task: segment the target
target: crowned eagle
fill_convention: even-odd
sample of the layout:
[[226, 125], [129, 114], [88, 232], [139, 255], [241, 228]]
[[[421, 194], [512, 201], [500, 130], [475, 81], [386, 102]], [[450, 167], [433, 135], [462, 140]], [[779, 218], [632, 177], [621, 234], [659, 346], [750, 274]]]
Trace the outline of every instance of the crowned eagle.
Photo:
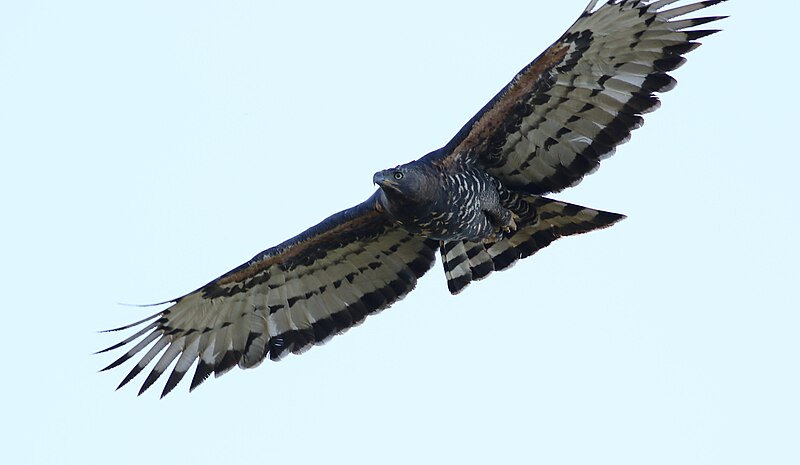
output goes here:
[[125, 385], [158, 358], [139, 391], [140, 395], [173, 365], [161, 396], [170, 392], [196, 362], [190, 391], [212, 374], [220, 375], [234, 367], [253, 368], [265, 359], [278, 360], [290, 353], [300, 353], [341, 333], [405, 296], [434, 264], [437, 251], [441, 257], [450, 293], [456, 294], [470, 284], [537, 252], [558, 238], [608, 227], [625, 216], [554, 200], [543, 196], [577, 184], [644, 123], [642, 115], [660, 106], [656, 93], [671, 90], [677, 83], [668, 73], [685, 63], [684, 55], [699, 46], [697, 40], [718, 30], [691, 29], [723, 17], [680, 18], [724, 0], [710, 0], [669, 8], [676, 0], [611, 0], [599, 7], [593, 0], [567, 32], [522, 70], [445, 145], [414, 161], [378, 172], [372, 178], [379, 189], [363, 203], [333, 215], [299, 235], [265, 251], [192, 292], [171, 301], [171, 306], [145, 319], [115, 330], [140, 327], [132, 336], [100, 352], [133, 346], [103, 370], [114, 368], [137, 355], [139, 359], [119, 386]]

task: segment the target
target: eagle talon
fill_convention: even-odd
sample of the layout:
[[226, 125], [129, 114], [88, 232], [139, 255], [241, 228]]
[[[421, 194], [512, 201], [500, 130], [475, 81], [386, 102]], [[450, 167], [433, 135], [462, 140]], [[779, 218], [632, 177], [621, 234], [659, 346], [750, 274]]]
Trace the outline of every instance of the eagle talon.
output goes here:
[[497, 242], [506, 238], [512, 233], [516, 231], [518, 228], [516, 221], [519, 220], [519, 216], [513, 213], [512, 213], [511, 217], [507, 223], [497, 228], [494, 234], [491, 235], [483, 241], [486, 243], [490, 243]]
[[516, 221], [520, 219], [518, 215], [512, 212], [510, 218], [506, 224], [500, 227], [497, 235], [501, 238], [507, 234], [516, 231], [518, 228]]
[[503, 227], [503, 231], [507, 233], [512, 232], [517, 230], [518, 228], [516, 221], [520, 219], [520, 217], [516, 214], [512, 212], [512, 214], [508, 224], [507, 224]]

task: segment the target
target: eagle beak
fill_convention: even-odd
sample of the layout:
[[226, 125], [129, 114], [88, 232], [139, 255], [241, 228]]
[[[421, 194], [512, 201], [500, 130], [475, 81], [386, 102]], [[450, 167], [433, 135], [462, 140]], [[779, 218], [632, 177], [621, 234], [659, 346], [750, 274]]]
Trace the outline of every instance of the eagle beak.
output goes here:
[[391, 176], [388, 176], [386, 171], [381, 171], [373, 174], [373, 183], [383, 188], [385, 187], [390, 188], [396, 188], [396, 183]]

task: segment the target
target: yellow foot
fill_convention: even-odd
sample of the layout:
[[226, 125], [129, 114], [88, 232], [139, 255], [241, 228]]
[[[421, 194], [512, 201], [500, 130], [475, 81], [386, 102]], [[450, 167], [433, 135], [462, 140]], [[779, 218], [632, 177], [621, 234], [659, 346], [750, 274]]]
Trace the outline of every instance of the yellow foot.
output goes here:
[[518, 226], [517, 228], [516, 220], [519, 220], [519, 216], [517, 214], [513, 213], [512, 212], [512, 216], [509, 222], [509, 223], [502, 227], [502, 231], [506, 233], [512, 232], [517, 230]]
[[516, 221], [519, 220], [519, 216], [512, 213], [512, 217], [507, 224], [500, 227], [495, 231], [496, 232], [482, 241], [485, 243], [493, 243], [501, 240], [509, 236], [509, 234], [517, 230], [518, 228]]

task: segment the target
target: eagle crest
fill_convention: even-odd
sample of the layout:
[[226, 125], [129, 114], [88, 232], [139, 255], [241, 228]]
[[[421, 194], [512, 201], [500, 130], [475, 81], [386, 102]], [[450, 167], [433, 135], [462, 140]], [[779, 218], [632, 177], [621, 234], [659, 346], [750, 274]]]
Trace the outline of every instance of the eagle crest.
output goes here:
[[268, 358], [275, 361], [290, 353], [300, 353], [343, 332], [407, 295], [434, 263], [437, 250], [442, 257], [449, 290], [455, 295], [471, 282], [508, 267], [562, 237], [610, 226], [625, 216], [549, 199], [543, 196], [576, 184], [643, 124], [642, 115], [659, 107], [655, 93], [671, 90], [676, 82], [668, 73], [685, 63], [684, 55], [700, 45], [697, 40], [718, 30], [689, 29], [724, 17], [679, 18], [724, 0], [711, 0], [665, 9], [678, 0], [612, 0], [598, 8], [594, 0], [562, 37], [524, 68], [444, 146], [413, 162], [376, 173], [372, 180], [380, 187], [367, 201], [334, 215], [288, 241], [259, 253], [252, 259], [198, 289], [171, 302], [171, 306], [143, 320], [111, 331], [140, 327], [136, 333], [101, 353], [132, 344], [129, 350], [102, 370], [114, 368], [137, 355], [139, 359], [118, 387], [126, 384], [158, 358], [139, 391], [140, 395], [174, 364], [161, 396], [170, 392], [196, 362], [190, 391], [212, 374], [219, 375], [234, 367], [251, 368]]

